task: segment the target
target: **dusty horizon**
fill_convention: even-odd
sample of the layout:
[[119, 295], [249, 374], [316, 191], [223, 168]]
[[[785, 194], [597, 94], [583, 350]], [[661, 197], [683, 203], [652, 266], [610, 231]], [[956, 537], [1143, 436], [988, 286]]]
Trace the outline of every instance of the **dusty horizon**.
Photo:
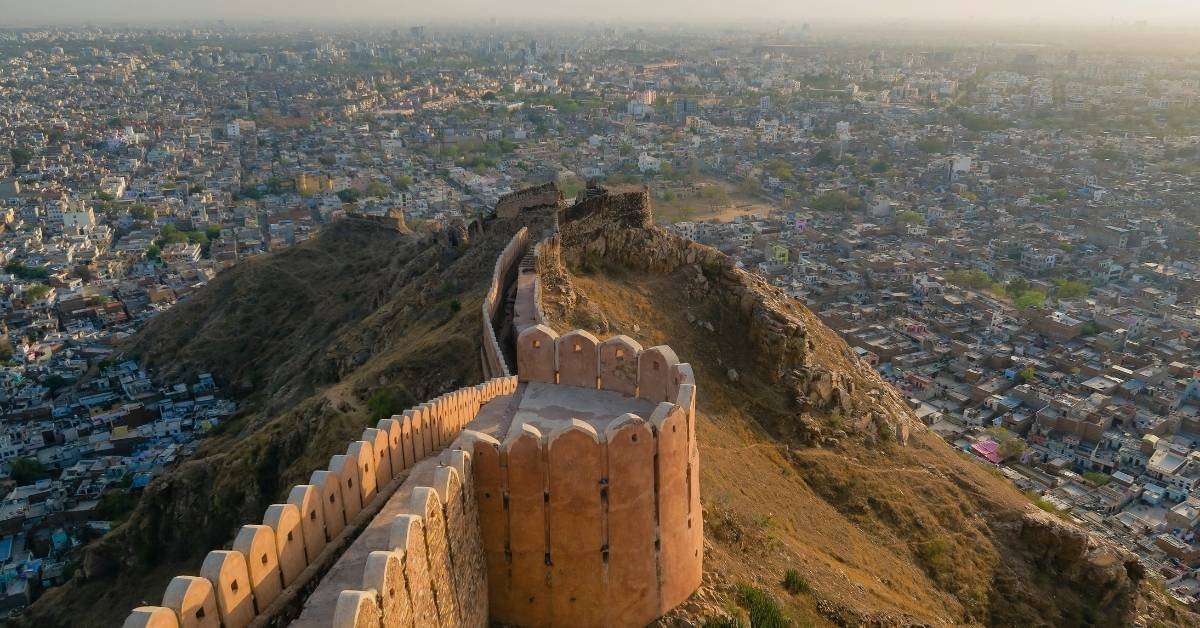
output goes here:
[[36, 3], [25, 0], [0, 0], [6, 27], [94, 23], [160, 25], [173, 22], [290, 23], [326, 23], [342, 25], [365, 21], [404, 24], [427, 22], [445, 25], [530, 22], [551, 23], [645, 23], [659, 25], [773, 25], [785, 27], [808, 23], [834, 26], [899, 24], [904, 25], [992, 27], [1093, 27], [1137, 25], [1149, 28], [1175, 29], [1200, 22], [1200, 2], [1187, 0], [845, 0], [835, 4], [810, 0], [742, 0], [736, 3], [723, 0], [662, 0], [650, 4], [634, 0], [611, 0], [601, 5], [579, 2], [553, 2], [549, 0], [515, 0], [501, 4], [476, 0], [450, 0], [435, 4], [410, 0], [223, 0], [196, 2], [180, 0], [52, 0]]

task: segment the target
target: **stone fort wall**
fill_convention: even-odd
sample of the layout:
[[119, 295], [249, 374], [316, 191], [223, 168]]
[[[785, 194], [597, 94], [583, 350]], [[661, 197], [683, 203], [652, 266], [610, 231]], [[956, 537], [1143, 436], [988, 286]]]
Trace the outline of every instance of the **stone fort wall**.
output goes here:
[[[413, 594], [408, 604], [454, 621], [441, 625], [483, 625], [487, 611], [486, 587], [483, 583], [483, 565], [467, 455], [451, 446], [482, 406], [497, 396], [511, 395], [517, 388], [516, 377], [504, 377], [448, 393], [378, 423], [331, 460], [327, 469], [313, 471], [309, 483], [293, 487], [285, 503], [269, 506], [261, 524], [243, 525], [229, 548], [208, 553], [197, 575], [178, 575], [169, 583], [160, 606], [137, 607], [126, 619], [124, 628], [239, 628], [271, 625], [275, 617], [303, 602], [323, 574], [388, 498], [406, 483], [413, 493], [408, 529], [398, 535], [409, 555], [427, 557], [431, 566], [420, 572], [402, 556], [396, 564], [387, 556], [372, 577], [395, 579], [398, 572], [406, 575], [404, 592]], [[432, 478], [419, 478], [430, 485], [412, 487], [411, 468], [447, 447]], [[400, 600], [380, 600], [380, 606], [395, 606]], [[392, 591], [381, 586], [375, 592]]]
[[484, 298], [482, 307], [483, 353], [483, 368], [485, 377], [505, 377], [511, 375], [511, 370], [503, 353], [496, 330], [497, 318], [504, 304], [506, 286], [511, 284], [517, 274], [519, 263], [529, 246], [529, 231], [523, 226], [510, 241], [495, 262], [490, 284]]
[[488, 569], [489, 597], [493, 622], [524, 626], [577, 625], [646, 625], [682, 602], [699, 586], [702, 574], [703, 536], [699, 489], [699, 459], [695, 433], [696, 387], [692, 369], [665, 346], [646, 349], [624, 335], [600, 342], [587, 331], [577, 330], [561, 335], [539, 324], [520, 333], [517, 344], [519, 381], [611, 391], [657, 403], [649, 417], [626, 413], [599, 427], [574, 419], [543, 433], [530, 424], [511, 427], [503, 443], [480, 434], [474, 441], [475, 486]]
[[556, 207], [562, 202], [563, 197], [554, 181], [516, 191], [501, 196], [498, 200], [496, 208], [496, 214], [498, 218], [517, 218], [523, 210], [551, 207]]
[[[344, 590], [339, 593], [332, 624], [340, 628], [373, 628], [397, 626], [446, 626], [482, 628], [490, 624], [486, 561], [475, 489], [474, 442], [482, 435], [465, 430], [439, 457], [438, 466], [432, 473], [408, 481], [410, 499], [403, 513], [392, 518], [386, 545], [369, 553], [362, 571], [361, 588]], [[516, 391], [516, 378], [505, 378], [503, 391], [507, 395]]]

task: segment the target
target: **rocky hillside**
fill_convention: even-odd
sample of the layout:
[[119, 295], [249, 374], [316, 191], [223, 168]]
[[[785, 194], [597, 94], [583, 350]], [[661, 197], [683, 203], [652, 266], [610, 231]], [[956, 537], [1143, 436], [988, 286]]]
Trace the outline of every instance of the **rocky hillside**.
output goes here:
[[694, 366], [699, 383], [699, 430], [707, 544], [705, 588], [664, 623], [685, 626], [762, 611], [746, 592], [756, 590], [775, 600], [796, 625], [1195, 626], [1200, 618], [1174, 606], [1147, 578], [1134, 556], [1035, 507], [1004, 479], [928, 433], [894, 391], [854, 357], [845, 343], [801, 305], [733, 264], [728, 257], [650, 226], [648, 198], [635, 192], [590, 201], [563, 222], [557, 245], [546, 246], [540, 269], [546, 314], [557, 329], [588, 328], [601, 337], [625, 333], [647, 346], [666, 343]]
[[226, 545], [240, 524], [260, 519], [267, 505], [283, 500], [288, 487], [304, 480], [376, 419], [415, 402], [481, 380], [479, 310], [494, 260], [520, 225], [497, 220], [478, 241], [453, 246], [429, 231], [407, 234], [346, 222], [332, 224], [316, 240], [234, 266], [190, 299], [154, 320], [123, 350], [144, 358], [162, 376], [209, 371], [239, 403], [239, 413], [203, 442], [196, 456], [150, 484], [134, 513], [115, 530], [86, 549], [81, 565], [68, 585], [47, 591], [21, 618], [23, 625], [43, 627], [75, 624], [90, 626], [120, 625], [129, 610], [144, 600], [156, 603], [170, 578], [178, 573], [195, 573], [206, 551]]

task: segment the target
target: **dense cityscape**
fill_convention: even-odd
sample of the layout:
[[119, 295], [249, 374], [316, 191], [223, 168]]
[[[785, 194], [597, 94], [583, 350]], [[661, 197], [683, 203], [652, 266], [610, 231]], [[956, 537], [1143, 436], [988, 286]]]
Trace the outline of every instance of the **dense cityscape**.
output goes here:
[[0, 509], [0, 610], [16, 612], [73, 572], [78, 548], [127, 516], [149, 479], [194, 452], [199, 439], [238, 411], [209, 373], [165, 377], [122, 352], [123, 341], [233, 265], [305, 242], [335, 220], [390, 218], [398, 230], [447, 231], [492, 212], [504, 194], [551, 181], [570, 199], [592, 182], [645, 185], [660, 225], [726, 253], [812, 309], [906, 397], [921, 420], [958, 450], [1000, 471], [1042, 508], [1106, 536], [1135, 553], [1180, 602], [1200, 599], [1200, 169], [1200, 65], [1191, 57], [1036, 44], [943, 45], [823, 39], [804, 23], [774, 31], [693, 33], [616, 26], [527, 32], [465, 31], [414, 26], [374, 32], [268, 31], [217, 26], [155, 29], [55, 28], [0, 31], [0, 458], [8, 482]]

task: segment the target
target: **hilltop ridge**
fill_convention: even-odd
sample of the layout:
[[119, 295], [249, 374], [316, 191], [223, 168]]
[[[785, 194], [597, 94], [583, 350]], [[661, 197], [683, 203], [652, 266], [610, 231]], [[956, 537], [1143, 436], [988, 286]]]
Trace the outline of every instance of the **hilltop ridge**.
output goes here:
[[[845, 343], [806, 308], [756, 276], [736, 268], [731, 258], [653, 226], [648, 196], [641, 191], [595, 192], [588, 211], [569, 209], [557, 238], [543, 244], [539, 264], [544, 310], [556, 329], [588, 328], [601, 338], [624, 333], [647, 345], [665, 343], [691, 358], [701, 390], [697, 419], [707, 538], [705, 589], [667, 622], [694, 624], [737, 607], [739, 584], [759, 587], [780, 600], [793, 620], [816, 625], [1192, 625], [1199, 618], [1177, 607], [1151, 583], [1134, 555], [1036, 508], [1005, 479], [953, 449], [923, 427], [896, 391], [856, 357]], [[801, 592], [791, 594], [780, 585], [790, 569], [804, 582]]]
[[[1188, 626], [1200, 619], [1175, 605], [1150, 582], [1135, 556], [1036, 508], [1004, 479], [951, 448], [923, 427], [901, 398], [805, 307], [719, 253], [656, 228], [645, 190], [592, 188], [559, 214], [559, 230], [536, 246], [539, 307], [555, 330], [587, 329], [602, 339], [624, 333], [646, 346], [668, 344], [691, 361], [700, 394], [696, 417], [705, 536], [704, 585], [660, 624], [697, 626], [715, 618], [744, 616], [747, 589], [773, 598], [796, 625]], [[126, 349], [171, 374], [207, 369], [241, 398], [242, 412], [205, 442], [196, 456], [151, 484], [135, 512], [112, 533], [90, 547], [76, 578], [40, 599], [20, 621], [37, 626], [116, 624], [127, 609], [159, 594], [168, 578], [194, 564], [203, 551], [226, 544], [238, 522], [256, 519], [265, 507], [373, 420], [419, 400], [481, 379], [479, 313], [496, 257], [521, 225], [541, 234], [556, 210], [544, 209], [490, 222], [484, 232], [460, 247], [427, 230], [409, 234], [337, 222], [313, 242], [236, 267], [148, 327]]]
[[197, 454], [149, 484], [135, 510], [108, 535], [86, 548], [75, 576], [64, 585], [48, 590], [18, 620], [28, 626], [119, 625], [131, 607], [159, 597], [172, 575], [192, 569], [207, 550], [226, 545], [241, 522], [258, 519], [267, 505], [284, 499], [287, 489], [338, 452], [368, 424], [418, 401], [481, 380], [479, 310], [495, 259], [521, 223], [497, 219], [467, 242], [453, 243], [433, 227], [406, 233], [351, 221], [336, 221], [310, 242], [240, 264], [223, 273], [191, 299], [159, 316], [123, 348], [166, 376], [210, 371], [222, 387], [238, 397], [240, 412], [202, 441]]

